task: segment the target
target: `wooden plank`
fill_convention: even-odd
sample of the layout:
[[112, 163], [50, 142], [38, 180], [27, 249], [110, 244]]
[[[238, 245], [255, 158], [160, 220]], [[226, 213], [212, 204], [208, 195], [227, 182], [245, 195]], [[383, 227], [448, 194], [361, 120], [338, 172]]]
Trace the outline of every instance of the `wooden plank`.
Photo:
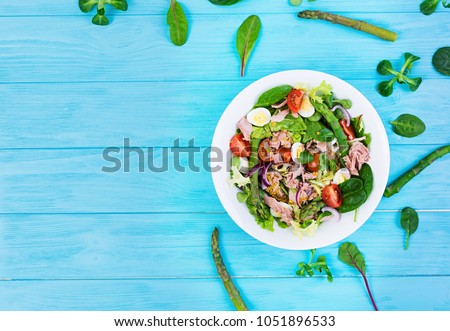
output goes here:
[[[332, 1], [318, 1], [314, 3], [309, 3], [306, 1], [299, 7], [291, 6], [288, 1], [259, 0], [255, 2], [243, 1], [235, 5], [227, 7], [214, 6], [206, 1], [180, 1], [186, 12], [191, 15], [202, 14], [229, 14], [244, 13], [248, 14], [261, 13], [296, 13], [297, 11], [309, 9], [318, 9], [339, 12], [375, 12], [384, 13], [388, 11], [392, 13], [396, 12], [405, 13], [416, 13], [421, 15], [419, 11], [419, 3], [403, 0], [397, 0], [394, 2], [387, 0], [380, 0], [376, 2], [371, 1], [363, 3], [357, 2], [350, 0], [342, 0], [338, 2]], [[67, 15], [82, 15], [76, 4], [72, 3], [62, 4], [56, 0], [23, 0], [19, 2], [5, 3], [2, 9], [1, 16], [15, 16], [38, 15], [52, 16]], [[110, 10], [108, 7], [106, 12], [116, 20], [115, 16], [154, 15], [165, 15], [168, 8], [167, 1], [162, 0], [154, 1], [129, 1], [129, 8], [126, 13]], [[442, 6], [438, 6], [437, 12], [446, 12]], [[88, 17], [92, 15], [87, 14]]]
[[[215, 277], [216, 273], [210, 251], [210, 236], [215, 225], [220, 228], [220, 244], [223, 255], [231, 275], [242, 277], [295, 277], [298, 263], [309, 260], [310, 251], [293, 251], [283, 250], [263, 244], [246, 234], [225, 214], [155, 214], [141, 215], [137, 214], [63, 215], [4, 215], [0, 216], [0, 278], [17, 280], [36, 279], [89, 279], [140, 278]], [[419, 212], [420, 222], [419, 230], [412, 236], [409, 251], [404, 250], [404, 233], [399, 224], [399, 212], [376, 212], [364, 226], [346, 240], [356, 243], [366, 258], [369, 276], [419, 276], [450, 275], [450, 256], [444, 253], [450, 238], [449, 213]], [[317, 255], [325, 255], [335, 278], [355, 276], [355, 271], [336, 259], [339, 243], [318, 250]]]
[[[219, 279], [168, 279], [128, 280], [36, 281], [0, 282], [0, 310], [181, 310], [185, 311], [198, 310], [235, 310], [232, 305]], [[250, 278], [235, 280], [251, 310], [303, 311], [308, 310], [372, 310], [362, 279], [358, 277], [338, 279], [332, 284], [328, 284], [325, 279], [320, 280], [304, 279]], [[372, 277], [369, 280], [375, 299], [380, 310], [450, 310], [449, 292], [450, 277], [407, 277], [385, 278]]]
[[[164, 16], [145, 17], [141, 16], [120, 20], [103, 29], [88, 23], [88, 17], [30, 17], [4, 17], [0, 29], [0, 82], [23, 82], [148, 81], [239, 80], [239, 61], [234, 45], [235, 32], [244, 19], [243, 15], [200, 15], [195, 17], [187, 45], [175, 48], [170, 42]], [[414, 66], [414, 74], [427, 78], [444, 79], [430, 65], [431, 56], [437, 48], [447, 43], [449, 37], [441, 31], [446, 14], [435, 14], [432, 19], [423, 15], [413, 14], [398, 15], [394, 13], [368, 14], [357, 15], [362, 19], [388, 27], [389, 23], [400, 33], [398, 42], [391, 43], [349, 29], [324, 22], [300, 20], [293, 14], [261, 15], [263, 26], [261, 37], [249, 62], [246, 78], [253, 80], [274, 72], [296, 68], [325, 71], [345, 79], [381, 79], [375, 69], [380, 60], [385, 58], [393, 60], [396, 66], [400, 65], [402, 53], [408, 51], [424, 58]], [[448, 84], [448, 80], [443, 80], [443, 84]]]
[[[132, 144], [139, 146], [172, 146], [176, 137], [186, 142], [194, 137], [196, 146], [210, 146], [215, 127], [222, 113], [232, 98], [251, 82], [246, 80], [233, 83], [220, 81], [214, 82], [169, 82], [58, 84], [8, 84], [0, 85], [0, 101], [3, 107], [0, 116], [0, 148], [50, 148], [99, 147], [116, 146], [123, 143], [123, 138], [130, 138]], [[349, 82], [361, 91], [373, 104], [382, 118], [391, 144], [444, 144], [450, 142], [450, 135], [440, 116], [436, 116], [436, 111], [450, 108], [450, 103], [444, 81], [432, 79], [425, 81], [415, 94], [397, 90], [392, 98], [381, 97], [375, 89], [376, 80], [350, 80]], [[419, 137], [411, 139], [401, 137], [393, 133], [389, 121], [406, 112], [422, 117], [427, 126], [427, 131]], [[342, 98], [351, 96], [337, 96]]]
[[[24, 150], [2, 151], [0, 155], [0, 163], [2, 167], [0, 174], [0, 213], [63, 213], [118, 212], [222, 212], [223, 209], [215, 193], [210, 175], [204, 167], [204, 163], [208, 158], [203, 148], [192, 157], [193, 164], [201, 169], [197, 172], [188, 170], [188, 152], [181, 152], [179, 162], [174, 163], [174, 154], [168, 150], [168, 170], [164, 172], [154, 172], [145, 167], [148, 153], [143, 153], [142, 164], [144, 172], [139, 172], [138, 152], [130, 152], [130, 157], [124, 160], [124, 151], [117, 155], [123, 166], [128, 159], [130, 163], [130, 172], [125, 172], [124, 165], [119, 172], [111, 173], [102, 172], [102, 167], [111, 167], [113, 164], [104, 160], [100, 149], [55, 149], [57, 150]], [[404, 188], [400, 194], [382, 201], [378, 208], [382, 209], [397, 210], [407, 205], [420, 209], [430, 209], [449, 210], [448, 185], [442, 176], [450, 166], [450, 157], [445, 157], [428, 168]], [[396, 145], [391, 147], [391, 180], [413, 165], [421, 158], [438, 147], [433, 145]], [[160, 167], [165, 157], [162, 149], [155, 149], [152, 164], [156, 167]], [[178, 163], [186, 172], [174, 170]]]

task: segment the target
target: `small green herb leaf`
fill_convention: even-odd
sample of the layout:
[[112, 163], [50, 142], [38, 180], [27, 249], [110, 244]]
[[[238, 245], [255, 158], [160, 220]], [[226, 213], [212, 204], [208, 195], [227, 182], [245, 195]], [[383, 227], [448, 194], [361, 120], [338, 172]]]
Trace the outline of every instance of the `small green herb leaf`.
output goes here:
[[79, 0], [79, 7], [82, 12], [86, 13], [90, 11], [94, 5], [95, 5], [100, 1], [98, 0]]
[[410, 138], [415, 137], [423, 133], [427, 129], [424, 123], [421, 119], [414, 115], [408, 114], [402, 114], [396, 120], [389, 122], [393, 125], [393, 129], [395, 133], [401, 136]]
[[291, 5], [296, 6], [300, 6], [302, 4], [302, 0], [290, 0]]
[[[439, 49], [438, 49], [433, 56], [432, 61], [432, 63], [434, 67], [437, 71], [443, 75], [450, 76], [450, 47], [443, 47]], [[450, 1], [448, 5], [450, 9]]]
[[302, 262], [298, 263], [299, 269], [296, 273], [298, 276], [305, 277], [308, 275], [310, 277], [314, 276], [314, 269], [319, 273], [326, 272], [328, 282], [332, 282], [333, 278], [332, 274], [327, 264], [326, 257], [324, 256], [319, 256], [316, 262], [313, 262], [316, 250], [312, 248], [311, 253], [310, 261], [308, 263]]
[[241, 1], [242, 0], [209, 0], [209, 2], [215, 5], [224, 6], [229, 6], [237, 3]]
[[254, 107], [267, 107], [272, 105], [278, 102], [287, 97], [287, 95], [293, 90], [292, 86], [288, 85], [282, 85], [270, 89], [260, 95]]
[[96, 25], [105, 26], [109, 24], [109, 20], [108, 19], [104, 14], [105, 10], [103, 9], [99, 9], [97, 14], [93, 17], [92, 22], [92, 23]]
[[402, 74], [406, 75], [412, 69], [413, 63], [421, 59], [419, 57], [407, 52], [407, 53], [404, 54], [405, 62], [401, 69], [400, 74]]
[[450, 2], [446, 1], [448, 0], [443, 0], [442, 3], [445, 8], [450, 8]]
[[412, 92], [416, 91], [418, 89], [422, 82], [422, 78], [421, 77], [415, 78], [411, 78], [405, 77], [405, 80], [409, 87]]
[[251, 15], [242, 23], [238, 30], [237, 35], [236, 42], [236, 46], [241, 62], [241, 77], [244, 76], [245, 70], [246, 65], [258, 38], [261, 27], [261, 21], [257, 15]]
[[420, 11], [425, 15], [430, 15], [435, 12], [436, 9], [438, 5], [441, 0], [424, 0], [420, 5]]
[[385, 97], [386, 97], [390, 96], [393, 92], [393, 85], [396, 79], [396, 77], [395, 77], [389, 81], [383, 81], [378, 84], [377, 89], [380, 94]]
[[417, 230], [418, 226], [419, 220], [417, 212], [413, 209], [409, 207], [405, 207], [402, 211], [401, 214], [401, 218], [400, 220], [401, 226], [406, 232], [405, 246], [405, 250], [407, 250], [408, 249], [410, 236]]
[[377, 68], [377, 72], [382, 75], [385, 75], [396, 74], [396, 70], [395, 72], [390, 61], [388, 60], [383, 60], [378, 64]]
[[170, 6], [167, 15], [167, 23], [170, 28], [170, 37], [173, 44], [177, 46], [181, 46], [185, 44], [187, 40], [188, 34], [188, 22], [184, 13], [182, 6], [175, 0], [171, 0]]
[[112, 0], [109, 2], [115, 9], [123, 11], [127, 11], [128, 7], [127, 1], [125, 0]]

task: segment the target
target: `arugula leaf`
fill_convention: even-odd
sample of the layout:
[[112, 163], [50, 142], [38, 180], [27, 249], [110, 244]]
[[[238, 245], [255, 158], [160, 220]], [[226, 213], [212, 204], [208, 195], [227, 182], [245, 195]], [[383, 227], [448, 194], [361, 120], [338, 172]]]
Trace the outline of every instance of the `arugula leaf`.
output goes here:
[[188, 22], [185, 15], [182, 7], [180, 3], [175, 0], [171, 0], [170, 3], [169, 9], [167, 13], [167, 23], [170, 28], [170, 37], [173, 44], [177, 46], [181, 46], [185, 44], [187, 40], [188, 36]]
[[298, 265], [300, 269], [295, 273], [301, 277], [306, 277], [307, 275], [311, 278], [314, 274], [314, 269], [319, 273], [326, 272], [328, 282], [333, 282], [333, 277], [331, 272], [327, 264], [325, 256], [319, 256], [316, 262], [313, 262], [314, 257], [316, 252], [316, 248], [311, 250], [311, 255], [310, 259], [308, 263], [300, 262]]
[[245, 70], [246, 65], [254, 47], [259, 36], [260, 31], [261, 27], [261, 23], [260, 18], [256, 15], [251, 15], [242, 23], [238, 30], [236, 40], [236, 47], [241, 60], [241, 77], [244, 76]]
[[350, 266], [357, 269], [362, 276], [364, 280], [365, 284], [367, 290], [373, 306], [376, 311], [378, 310], [371, 292], [369, 286], [366, 275], [366, 264], [364, 258], [359, 250], [355, 244], [349, 242], [345, 242], [340, 245], [338, 253], [338, 257], [341, 261]]
[[401, 213], [401, 217], [400, 222], [401, 226], [406, 232], [405, 246], [405, 250], [407, 250], [409, 246], [409, 242], [410, 236], [414, 233], [415, 233], [418, 228], [419, 222], [419, 218], [417, 212], [413, 209], [409, 207], [404, 207]]

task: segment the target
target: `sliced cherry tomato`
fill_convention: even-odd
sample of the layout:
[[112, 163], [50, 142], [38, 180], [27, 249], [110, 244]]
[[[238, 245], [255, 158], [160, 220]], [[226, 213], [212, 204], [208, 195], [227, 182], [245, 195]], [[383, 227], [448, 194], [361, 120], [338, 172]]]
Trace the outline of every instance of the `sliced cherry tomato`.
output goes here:
[[289, 94], [287, 98], [287, 103], [289, 108], [292, 112], [293, 113], [298, 113], [301, 107], [302, 102], [304, 93], [302, 90], [294, 89], [289, 93]]
[[267, 138], [263, 140], [260, 145], [258, 151], [259, 158], [264, 162], [269, 162], [273, 161], [273, 158], [274, 154], [270, 146], [270, 140], [271, 139]]
[[282, 157], [284, 162], [288, 163], [290, 162], [292, 157], [291, 150], [291, 149], [283, 147], [281, 149], [280, 147], [279, 153], [280, 153]]
[[235, 134], [230, 141], [230, 149], [233, 154], [234, 155], [240, 157], [249, 157], [251, 151], [249, 142], [244, 140], [242, 134]]
[[351, 140], [355, 139], [355, 135], [353, 127], [351, 124], [348, 126], [346, 125], [346, 121], [347, 120], [343, 119], [339, 121], [339, 122], [344, 132], [347, 137], [347, 140]]
[[339, 186], [335, 184], [331, 184], [323, 188], [322, 193], [322, 198], [326, 205], [332, 208], [337, 208], [341, 206], [342, 204], [342, 197], [341, 192]]
[[311, 162], [307, 163], [306, 167], [309, 171], [313, 172], [317, 172], [319, 170], [320, 158], [319, 154], [317, 152], [316, 154], [312, 154], [314, 158]]

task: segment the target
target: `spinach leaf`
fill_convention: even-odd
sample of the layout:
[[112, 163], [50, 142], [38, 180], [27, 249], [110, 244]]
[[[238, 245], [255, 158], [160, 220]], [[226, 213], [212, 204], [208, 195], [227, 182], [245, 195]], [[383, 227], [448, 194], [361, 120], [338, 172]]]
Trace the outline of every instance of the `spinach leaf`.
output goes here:
[[420, 5], [420, 11], [425, 15], [430, 15], [435, 12], [436, 9], [438, 5], [441, 0], [424, 0]]
[[209, 0], [210, 3], [221, 6], [229, 6], [237, 3], [241, 1], [242, 0]]
[[126, 0], [79, 0], [78, 3], [80, 10], [85, 13], [89, 12], [97, 4], [97, 13], [92, 19], [92, 23], [98, 25], [104, 26], [109, 24], [109, 21], [105, 14], [105, 4], [111, 5], [118, 10], [125, 11], [129, 8]]
[[346, 242], [341, 244], [339, 248], [338, 254], [338, 258], [343, 262], [351, 267], [356, 268], [363, 278], [368, 293], [372, 304], [375, 310], [378, 311], [378, 309], [373, 298], [366, 275], [366, 264], [363, 256], [357, 246], [350, 242]]
[[304, 120], [306, 125], [306, 134], [308, 138], [314, 139], [321, 142], [329, 142], [333, 140], [335, 136], [333, 132], [329, 129], [324, 126], [320, 121], [312, 121], [308, 118]]
[[167, 15], [167, 23], [170, 28], [170, 37], [173, 44], [177, 46], [181, 46], [185, 44], [187, 40], [188, 34], [188, 22], [184, 13], [182, 6], [175, 0], [171, 0], [170, 6]]
[[[443, 47], [439, 49], [438, 49], [433, 56], [432, 61], [432, 63], [434, 67], [437, 71], [443, 75], [450, 76], [450, 47]], [[449, 5], [450, 7], [450, 3], [449, 1]]]
[[308, 117], [308, 120], [312, 122], [317, 122], [322, 119], [322, 117], [321, 113], [316, 111], [312, 116]]
[[254, 104], [254, 108], [261, 107], [267, 107], [272, 105], [278, 102], [287, 97], [287, 95], [293, 90], [292, 86], [288, 85], [282, 85], [270, 89], [260, 95], [255, 105]]
[[365, 193], [363, 181], [361, 179], [352, 177], [339, 185], [342, 197], [342, 205], [336, 209], [340, 212], [344, 213], [352, 211], [358, 209], [367, 199], [367, 194]]
[[282, 121], [278, 122], [272, 122], [269, 124], [272, 131], [289, 130], [287, 131], [296, 132], [301, 132], [305, 131], [307, 127], [306, 126], [302, 118], [300, 117], [296, 118], [289, 114]]
[[400, 222], [401, 226], [406, 232], [405, 246], [405, 250], [407, 250], [409, 245], [409, 239], [412, 234], [418, 229], [419, 220], [417, 212], [413, 209], [409, 207], [404, 207], [401, 213], [401, 217]]
[[333, 106], [338, 105], [340, 105], [345, 108], [348, 109], [352, 108], [352, 104], [351, 100], [347, 99], [336, 99], [334, 100], [333, 101]]
[[307, 275], [311, 278], [314, 274], [314, 270], [315, 270], [319, 273], [325, 272], [326, 273], [328, 282], [332, 282], [333, 281], [333, 277], [331, 272], [327, 264], [325, 256], [320, 256], [318, 257], [316, 262], [313, 262], [314, 257], [316, 252], [316, 248], [311, 250], [311, 255], [310, 259], [308, 263], [300, 262], [298, 265], [300, 269], [296, 272], [297, 275], [301, 277], [306, 277]]
[[244, 76], [246, 64], [247, 64], [250, 55], [260, 34], [261, 24], [260, 18], [256, 15], [251, 15], [242, 23], [238, 30], [237, 34], [236, 43], [236, 47], [241, 60], [241, 77]]
[[367, 199], [371, 193], [373, 189], [373, 182], [374, 184], [373, 174], [372, 170], [369, 164], [365, 163], [365, 165], [364, 163], [359, 171], [359, 179], [361, 179], [363, 183], [363, 188]]
[[423, 121], [419, 118], [413, 115], [409, 114], [402, 114], [395, 120], [389, 122], [393, 125], [393, 129], [395, 133], [401, 136], [410, 138], [415, 137], [421, 134], [425, 131], [426, 127]]
[[354, 193], [362, 189], [363, 189], [363, 182], [361, 179], [355, 178], [351, 178], [338, 185], [339, 186], [342, 197], [345, 197]]

